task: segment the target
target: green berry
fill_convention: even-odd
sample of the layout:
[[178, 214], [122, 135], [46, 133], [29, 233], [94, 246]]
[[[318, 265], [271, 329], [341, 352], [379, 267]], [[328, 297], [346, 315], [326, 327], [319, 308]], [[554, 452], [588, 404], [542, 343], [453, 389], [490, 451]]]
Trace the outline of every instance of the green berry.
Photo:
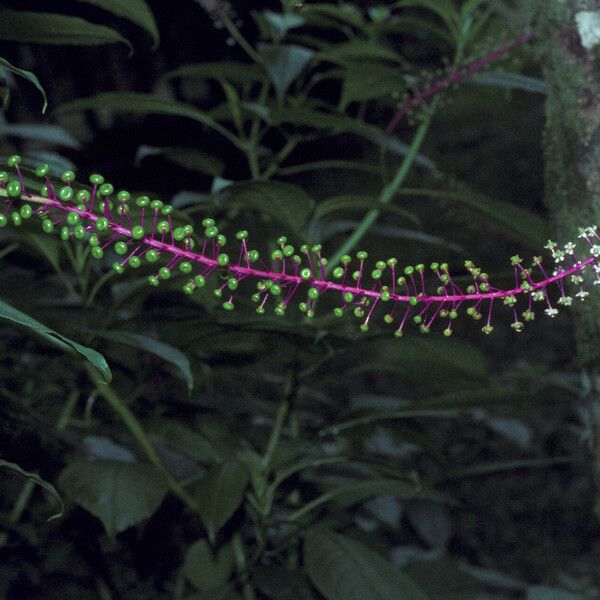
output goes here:
[[312, 277], [312, 273], [310, 269], [306, 267], [300, 270], [300, 276], [303, 280], [307, 280], [311, 278]]
[[148, 263], [155, 263], [159, 258], [159, 253], [154, 249], [150, 249], [144, 255]]
[[[46, 233], [52, 233], [54, 230], [54, 226], [53, 222], [49, 219], [44, 219], [42, 222], [42, 230]], [[2, 216], [6, 223], [6, 217]]]
[[351, 303], [354, 299], [354, 294], [350, 292], [345, 292], [344, 295], [344, 301], [347, 303]]
[[119, 255], [125, 255], [127, 252], [127, 248], [128, 250], [126, 243], [120, 241], [115, 243], [114, 248], [115, 253]]
[[58, 192], [58, 198], [64, 202], [70, 202], [75, 194], [75, 193], [72, 188], [66, 185], [59, 189]]
[[89, 176], [89, 179], [90, 183], [96, 186], [102, 185], [105, 181], [103, 176], [98, 174], [93, 174]]
[[191, 273], [193, 268], [191, 263], [187, 261], [183, 261], [179, 266], [179, 270], [184, 273], [188, 274]]
[[77, 224], [73, 229], [73, 236], [77, 239], [81, 240], [85, 238], [86, 232], [84, 226], [81, 224]]
[[2, 228], [6, 226], [8, 221], [7, 217], [5, 215], [1, 214], [0, 215], [0, 228]]
[[141, 196], [137, 198], [136, 199], [136, 205], [141, 208], [149, 206], [150, 202], [150, 200], [148, 196]]
[[197, 275], [194, 277], [194, 281], [197, 287], [202, 287], [205, 285], [206, 281], [203, 275]]
[[218, 255], [217, 261], [218, 265], [222, 267], [226, 267], [229, 263], [229, 257], [226, 253], [222, 253]]
[[13, 155], [9, 157], [7, 161], [7, 165], [10, 167], [14, 167], [20, 164], [22, 159], [21, 160], [21, 156], [17, 155]]
[[91, 254], [94, 259], [100, 259], [103, 257], [104, 253], [102, 249], [98, 246], [95, 246], [91, 248]]
[[112, 184], [108, 183], [104, 183], [99, 187], [99, 191], [100, 195], [104, 196], [108, 196], [113, 194], [114, 192], [114, 187]]
[[152, 275], [148, 277], [148, 283], [154, 287], [159, 286], [160, 282], [159, 278], [157, 276], [153, 275]]
[[164, 280], [168, 280], [171, 276], [171, 271], [166, 267], [161, 267], [159, 270], [159, 277]]
[[222, 304], [223, 309], [230, 311], [234, 310], [234, 305], [231, 301], [227, 301]]
[[108, 219], [104, 217], [101, 217], [96, 220], [96, 222], [95, 226], [97, 231], [102, 232], [107, 231], [109, 227], [109, 223]]
[[60, 234], [61, 240], [66, 241], [68, 241], [70, 237], [70, 232], [69, 227], [65, 226], [62, 226], [60, 230]]
[[141, 263], [140, 257], [136, 256], [131, 256], [128, 260], [128, 262], [129, 266], [135, 269], [140, 267]]
[[70, 212], [67, 216], [66, 221], [68, 225], [73, 226], [77, 225], [79, 223], [80, 219], [79, 214], [78, 214], [74, 212]]
[[49, 172], [49, 165], [47, 164], [43, 164], [38, 166], [35, 170], [35, 172], [36, 176], [41, 177], [45, 177]]
[[20, 214], [23, 219], [28, 219], [31, 217], [32, 213], [32, 208], [29, 204], [25, 204], [21, 206], [20, 210]]
[[14, 226], [20, 226], [22, 222], [22, 219], [20, 215], [17, 211], [12, 211], [11, 214], [11, 218]]
[[66, 170], [60, 175], [60, 179], [64, 182], [68, 183], [73, 181], [76, 179], [76, 175], [74, 171], [70, 170]]
[[21, 186], [20, 182], [16, 180], [12, 180], [7, 184], [6, 188], [8, 196], [16, 198], [21, 196]]
[[359, 251], [358, 253], [357, 251], [356, 258], [359, 260], [366, 260], [368, 257], [368, 253], [365, 251]]
[[124, 268], [120, 263], [116, 262], [114, 262], [112, 266], [113, 270], [118, 274], [123, 274], [125, 269]]
[[133, 239], [138, 240], [143, 238], [145, 234], [144, 228], [141, 225], [137, 225], [133, 227], [131, 231], [131, 235]]
[[238, 287], [238, 282], [234, 277], [230, 277], [227, 282], [228, 286], [229, 289], [233, 291], [237, 289]]
[[241, 241], [248, 238], [248, 232], [244, 230], [241, 231], [238, 231], [235, 236], [237, 240]]
[[339, 267], [334, 268], [332, 272], [333, 277], [337, 279], [338, 279], [342, 278], [344, 274], [344, 270], [343, 268], [338, 266]]
[[319, 294], [319, 290], [316, 288], [313, 287], [309, 289], [307, 294], [310, 299], [314, 300], [318, 298]]

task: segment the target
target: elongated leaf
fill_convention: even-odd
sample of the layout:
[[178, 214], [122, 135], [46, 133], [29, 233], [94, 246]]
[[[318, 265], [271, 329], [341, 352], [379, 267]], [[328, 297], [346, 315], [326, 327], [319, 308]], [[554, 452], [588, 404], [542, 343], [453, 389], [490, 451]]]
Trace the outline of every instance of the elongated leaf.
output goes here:
[[57, 502], [59, 506], [59, 512], [49, 517], [48, 522], [62, 517], [64, 512], [64, 504], [60, 495], [54, 486], [43, 479], [35, 473], [27, 471], [15, 463], [0, 459], [0, 468], [8, 469], [26, 478], [47, 491]]
[[149, 33], [153, 40], [153, 45], [155, 49], [158, 45], [160, 40], [159, 32], [153, 15], [145, 0], [78, 0], [81, 2], [92, 4], [112, 13], [117, 16], [127, 19], [144, 29]]
[[548, 92], [544, 81], [536, 78], [530, 77], [515, 73], [492, 72], [488, 72], [475, 75], [471, 78], [467, 78], [464, 82], [513, 89], [517, 89], [525, 91], [544, 95]]
[[354, 63], [360, 60], [382, 60], [400, 64], [405, 64], [406, 60], [400, 55], [389, 48], [372, 41], [355, 39], [353, 40], [333, 45], [329, 48], [318, 53], [315, 58], [322, 61], [326, 61], [341, 64]]
[[106, 382], [110, 382], [113, 377], [104, 357], [96, 351], [90, 348], [81, 345], [66, 337], [6, 303], [0, 299], [0, 319], [5, 319], [22, 326], [32, 331], [65, 350], [74, 351], [78, 353], [82, 356], [101, 372]]
[[41, 141], [47, 143], [75, 149], [79, 149], [80, 145], [79, 141], [73, 137], [70, 133], [60, 126], [48, 124], [24, 123], [8, 123], [4, 120], [0, 118], [0, 135], [16, 137], [23, 139]]
[[245, 488], [248, 482], [248, 473], [245, 467], [239, 462], [228, 462], [213, 467], [205, 478], [201, 481], [197, 499], [198, 511], [209, 538], [213, 542], [222, 526], [228, 521], [243, 501]]
[[48, 104], [46, 94], [44, 89], [36, 75], [30, 71], [19, 68], [13, 65], [4, 58], [0, 57], [0, 67], [5, 69], [27, 80], [35, 86], [40, 92], [43, 98], [42, 114], [46, 112]]
[[529, 247], [540, 248], [545, 244], [548, 238], [549, 228], [547, 221], [534, 213], [514, 204], [505, 201], [492, 199], [480, 193], [474, 192], [465, 187], [461, 187], [455, 191], [446, 191], [419, 189], [402, 189], [397, 192], [401, 195], [425, 196], [452, 201], [463, 205], [473, 212], [479, 213], [485, 220], [501, 227], [503, 232], [515, 239], [525, 244]]
[[221, 193], [225, 206], [237, 206], [246, 210], [255, 210], [271, 216], [286, 226], [289, 231], [301, 236], [303, 235], [303, 226], [312, 208], [313, 201], [301, 188], [292, 184], [277, 182], [249, 182], [230, 185], [224, 189]]
[[135, 160], [137, 165], [145, 158], [151, 156], [159, 156], [163, 157], [171, 162], [188, 169], [216, 177], [222, 175], [224, 168], [223, 162], [219, 159], [201, 150], [178, 147], [157, 147], [145, 145], [141, 145], [137, 150]]
[[400, 69], [377, 63], [361, 63], [349, 62], [341, 74], [343, 82], [341, 100], [341, 107], [343, 111], [351, 102], [377, 99], [382, 98], [399, 98], [406, 89], [406, 81]]
[[180, 374], [186, 382], [188, 390], [192, 390], [194, 385], [192, 372], [191, 374], [189, 359], [180, 350], [170, 345], [148, 336], [127, 331], [101, 331], [95, 332], [98, 336], [111, 341], [124, 344], [152, 354], [172, 364], [179, 370]]
[[329, 198], [319, 203], [315, 209], [313, 215], [313, 220], [318, 222], [330, 214], [339, 211], [354, 211], [352, 210], [366, 211], [373, 208], [378, 208], [383, 212], [387, 212], [408, 220], [416, 225], [420, 224], [419, 218], [409, 210], [399, 208], [393, 205], [384, 205], [378, 202], [376, 198], [369, 196], [347, 195]]
[[191, 105], [177, 102], [170, 99], [152, 94], [129, 92], [105, 92], [91, 97], [78, 99], [61, 105], [57, 109], [57, 113], [87, 110], [97, 110], [104, 109], [112, 111], [133, 114], [158, 114], [185, 117], [200, 123], [218, 132], [239, 148], [240, 143], [234, 135], [204, 112]]
[[370, 548], [348, 537], [323, 529], [310, 529], [305, 537], [304, 548], [304, 559], [307, 572], [312, 582], [328, 600], [364, 600], [368, 598], [375, 600], [426, 600], [427, 596], [416, 585], [412, 580]]
[[357, 7], [349, 3], [344, 3], [337, 5], [330, 3], [312, 3], [304, 5], [300, 14], [304, 17], [310, 20], [311, 24], [315, 21], [314, 17], [326, 17], [333, 20], [333, 26], [339, 26], [339, 22], [357, 27], [362, 29], [366, 25], [361, 12]]
[[226, 62], [210, 62], [185, 65], [174, 70], [168, 72], [161, 77], [160, 81], [167, 81], [176, 78], [187, 78], [210, 79], [228, 81], [239, 84], [246, 84], [267, 79], [266, 78], [263, 71], [255, 64], [228, 61]]
[[168, 487], [164, 478], [153, 465], [129, 462], [103, 461], [78, 461], [69, 465], [59, 476], [59, 485], [71, 499], [101, 520], [108, 535], [112, 537], [132, 526], [152, 516], [162, 502], [167, 492]]
[[230, 544], [225, 545], [215, 553], [205, 539], [200, 539], [189, 547], [186, 553], [182, 570], [187, 579], [198, 589], [204, 591], [209, 591], [224, 585], [228, 580], [233, 570], [234, 560], [232, 548]]
[[4, 40], [40, 44], [78, 45], [91, 46], [116, 43], [124, 43], [132, 50], [131, 43], [114, 30], [102, 25], [96, 25], [78, 17], [47, 13], [23, 11], [0, 10], [0, 39]]
[[259, 53], [263, 61], [263, 65], [271, 80], [279, 97], [283, 95], [290, 85], [300, 74], [305, 68], [315, 53], [310, 49], [295, 45], [267, 44], [259, 44], [258, 49]]

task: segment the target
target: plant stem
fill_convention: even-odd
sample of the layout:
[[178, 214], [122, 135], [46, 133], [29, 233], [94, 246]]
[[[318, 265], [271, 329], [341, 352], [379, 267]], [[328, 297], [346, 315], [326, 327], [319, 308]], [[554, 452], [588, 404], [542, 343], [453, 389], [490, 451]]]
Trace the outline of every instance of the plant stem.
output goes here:
[[98, 392], [107, 402], [112, 409], [121, 419], [148, 459], [163, 475], [166, 479], [172, 492], [178, 497], [192, 510], [197, 511], [197, 505], [195, 501], [182, 486], [169, 472], [162, 461], [134, 413], [126, 405], [113, 390], [110, 386], [104, 383], [94, 369], [94, 368], [86, 364], [86, 369]]
[[254, 62], [260, 65], [263, 63], [262, 59], [241, 33], [233, 22], [226, 13], [225, 11], [222, 11], [219, 16], [231, 36], [239, 45]]
[[240, 533], [238, 532], [232, 537], [232, 546], [237, 570], [242, 586], [242, 591], [244, 600], [256, 600], [256, 596], [253, 588], [248, 579], [246, 558], [243, 544]]
[[[417, 155], [427, 133], [434, 113], [438, 103], [439, 97], [435, 97], [431, 105], [427, 110], [425, 117], [418, 129], [413, 139], [409, 149], [393, 179], [383, 188], [378, 198], [378, 202], [383, 205], [389, 204], [396, 193], [403, 183]], [[337, 266], [342, 256], [352, 251], [368, 231], [371, 226], [378, 218], [380, 214], [380, 209], [376, 208], [370, 210], [365, 216], [360, 224], [350, 237], [346, 240], [329, 260], [325, 272], [330, 273], [333, 268]]]

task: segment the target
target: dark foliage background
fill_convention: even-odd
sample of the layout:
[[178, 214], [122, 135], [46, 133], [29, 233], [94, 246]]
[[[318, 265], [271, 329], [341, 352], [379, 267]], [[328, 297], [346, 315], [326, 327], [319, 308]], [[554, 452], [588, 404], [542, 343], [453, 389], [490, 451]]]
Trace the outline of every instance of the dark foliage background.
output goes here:
[[[518, 336], [509, 327], [511, 315], [498, 308], [493, 336], [482, 336], [479, 324], [462, 315], [451, 339], [435, 332], [396, 339], [381, 319], [363, 334], [354, 318], [333, 319], [326, 301], [311, 321], [290, 308], [285, 319], [255, 315], [250, 299], [240, 294], [237, 311], [226, 315], [210, 292], [184, 296], [177, 280], [156, 290], [145, 285], [146, 272], [104, 277], [111, 264], [92, 263], [79, 245], [41, 234], [37, 225], [0, 230], [0, 299], [65, 336], [103, 354], [114, 376], [110, 386], [84, 361], [10, 319], [0, 321], [0, 456], [8, 468], [0, 472], [0, 591], [7, 598], [365, 599], [385, 598], [574, 600], [600, 597], [598, 527], [588, 445], [591, 419], [582, 402], [591, 381], [576, 365], [571, 317], [538, 318]], [[267, 252], [283, 232], [293, 244], [322, 242], [326, 257], [334, 254], [360, 222], [402, 163], [418, 128], [429, 116], [426, 102], [410, 113], [389, 139], [382, 133], [403, 101], [416, 90], [518, 35], [527, 24], [520, 7], [508, 2], [235, 3], [235, 12], [219, 1], [146, 1], [161, 34], [155, 50], [147, 30], [110, 12], [111, 2], [1, 2], [0, 9], [72, 15], [111, 28], [133, 44], [133, 55], [124, 43], [63, 45], [50, 24], [31, 35], [50, 35], [46, 45], [17, 40], [6, 13], [0, 11], [0, 54], [14, 66], [35, 72], [46, 92], [50, 109], [42, 115], [39, 90], [3, 69], [7, 97], [0, 129], [0, 155], [20, 154], [28, 166], [47, 161], [56, 175], [75, 166], [82, 182], [98, 171], [117, 186], [175, 203], [181, 219], [197, 225], [210, 214], [229, 238], [241, 227], [250, 231], [251, 245]], [[479, 75], [441, 93], [420, 152], [394, 199], [360, 243], [373, 258], [397, 256], [402, 265], [446, 259], [457, 271], [467, 257], [482, 265], [502, 285], [512, 281], [508, 256], [539, 254], [549, 230], [542, 202], [544, 97], [534, 40], [529, 46], [513, 50]], [[193, 106], [247, 142], [245, 153], [209, 126], [171, 113], [177, 102]], [[239, 32], [254, 50], [266, 43], [288, 67], [272, 72], [273, 54], [262, 54], [264, 67], [255, 64], [228, 29]], [[198, 76], [168, 77], [182, 65], [213, 63]], [[46, 522], [57, 504], [51, 483], [67, 504], [62, 518]], [[145, 15], [142, 0], [130, 3], [134, 15]], [[296, 46], [312, 50], [304, 64]], [[459, 37], [452, 36], [452, 23], [464, 26]], [[281, 82], [299, 65], [286, 90]]]

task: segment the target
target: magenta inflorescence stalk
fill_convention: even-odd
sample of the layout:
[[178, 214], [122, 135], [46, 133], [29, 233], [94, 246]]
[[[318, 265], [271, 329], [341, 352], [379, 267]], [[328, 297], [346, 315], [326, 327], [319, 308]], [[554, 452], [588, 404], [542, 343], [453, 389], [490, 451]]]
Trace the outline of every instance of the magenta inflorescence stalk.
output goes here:
[[246, 280], [252, 280], [256, 287], [252, 297], [258, 313], [264, 313], [271, 305], [276, 315], [283, 316], [292, 300], [303, 290], [307, 296], [299, 304], [299, 310], [309, 317], [313, 316], [317, 300], [326, 295], [339, 301], [333, 310], [336, 317], [351, 313], [360, 320], [360, 330], [367, 331], [376, 311], [382, 310], [386, 324], [396, 323], [395, 336], [402, 336], [408, 321], [414, 322], [422, 333], [428, 333], [436, 322], [442, 322], [444, 335], [452, 334], [453, 324], [461, 309], [476, 320], [483, 320], [482, 332], [491, 333], [494, 307], [505, 305], [513, 314], [512, 328], [518, 332], [535, 317], [534, 307], [539, 303], [548, 317], [556, 316], [559, 306], [570, 306], [574, 299], [566, 290], [576, 288], [575, 297], [582, 300], [590, 293], [583, 288], [584, 276], [591, 275], [594, 286], [600, 283], [600, 240], [596, 226], [579, 229], [579, 237], [585, 244], [585, 256], [577, 254], [577, 245], [570, 241], [562, 248], [550, 240], [545, 247], [552, 256], [552, 269], [543, 266], [542, 257], [536, 256], [528, 267], [518, 255], [511, 258], [514, 275], [514, 287], [503, 289], [493, 286], [485, 272], [468, 259], [464, 264], [469, 280], [468, 285], [460, 287], [446, 263], [432, 263], [428, 269], [422, 264], [400, 268], [397, 259], [378, 260], [368, 268], [366, 251], [357, 252], [355, 260], [344, 255], [328, 279], [326, 273], [327, 262], [320, 245], [302, 245], [297, 251], [283, 235], [277, 241], [277, 248], [266, 259], [248, 245], [248, 232], [236, 232], [237, 247], [232, 259], [224, 250], [227, 240], [210, 217], [202, 221], [203, 235], [196, 235], [192, 225], [175, 226], [172, 206], [143, 195], [133, 200], [128, 191], [118, 191], [100, 175], [90, 175], [91, 188], [74, 189], [75, 174], [67, 170], [61, 177], [63, 184], [55, 187], [48, 176], [48, 165], [41, 165], [34, 173], [44, 181], [37, 195], [26, 189], [18, 155], [7, 161], [15, 173], [0, 172], [0, 198], [4, 198], [0, 216], [0, 228], [11, 222], [16, 226], [34, 215], [40, 217], [45, 233], [58, 232], [63, 240], [75, 239], [88, 244], [92, 258], [103, 259], [106, 251], [113, 251], [117, 260], [111, 265], [116, 273], [123, 273], [126, 267], [137, 269], [145, 264], [154, 270], [147, 282], [155, 286], [178, 275], [183, 279], [182, 290], [188, 295], [205, 286], [208, 278], [218, 270], [221, 279], [212, 292], [221, 299], [224, 310], [233, 310], [238, 287]]

